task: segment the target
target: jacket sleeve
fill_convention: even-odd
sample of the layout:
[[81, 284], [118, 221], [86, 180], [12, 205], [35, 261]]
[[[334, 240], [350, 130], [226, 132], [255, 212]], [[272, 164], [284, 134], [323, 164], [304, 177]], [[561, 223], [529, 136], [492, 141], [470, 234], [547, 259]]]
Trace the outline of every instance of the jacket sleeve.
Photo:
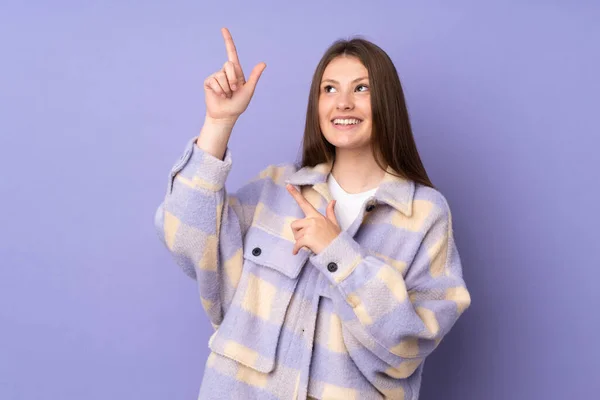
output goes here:
[[367, 251], [344, 230], [321, 254], [311, 256], [312, 263], [330, 280], [332, 300], [341, 320], [345, 335], [350, 355], [362, 370], [376, 372], [374, 380], [382, 373], [391, 378], [406, 378], [413, 373], [449, 331], [458, 318], [470, 305], [471, 299], [462, 277], [461, 263], [453, 237], [450, 212], [444, 199], [445, 208], [436, 207], [424, 221], [417, 249], [404, 278], [398, 263]]
[[202, 305], [215, 329], [221, 322], [231, 302], [241, 275], [243, 260], [243, 238], [250, 224], [262, 182], [260, 177], [249, 182], [233, 195], [228, 194], [224, 185], [232, 166], [231, 151], [227, 149], [223, 160], [218, 159], [198, 147], [195, 138], [189, 142], [183, 155], [171, 170], [169, 177], [166, 196], [155, 212], [155, 226], [160, 239], [172, 255], [175, 261], [188, 276], [196, 280], [200, 294]]

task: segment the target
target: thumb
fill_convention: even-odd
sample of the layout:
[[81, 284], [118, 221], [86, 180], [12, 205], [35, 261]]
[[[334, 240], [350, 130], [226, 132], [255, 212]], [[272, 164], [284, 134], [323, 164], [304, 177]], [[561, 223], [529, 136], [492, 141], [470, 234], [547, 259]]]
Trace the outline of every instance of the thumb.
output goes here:
[[261, 77], [262, 73], [266, 67], [266, 65], [264, 62], [256, 65], [253, 69], [250, 75], [248, 80], [244, 86], [248, 85], [251, 91], [251, 93], [253, 93], [260, 77]]
[[336, 200], [333, 200], [329, 202], [329, 203], [326, 210], [326, 214], [327, 218], [337, 226], [339, 226], [335, 215], [334, 209], [336, 202]]

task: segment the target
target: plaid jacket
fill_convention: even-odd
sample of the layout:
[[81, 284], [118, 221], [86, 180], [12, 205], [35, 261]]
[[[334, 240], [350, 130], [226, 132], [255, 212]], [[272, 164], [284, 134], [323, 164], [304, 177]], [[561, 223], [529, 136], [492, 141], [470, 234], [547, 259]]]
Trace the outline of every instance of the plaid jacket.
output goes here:
[[304, 248], [296, 255], [292, 254], [294, 239], [289, 223], [305, 215], [285, 188], [286, 182], [295, 185], [314, 207], [324, 214], [330, 195], [326, 181], [332, 163], [299, 169], [292, 164], [271, 165], [233, 194], [228, 194], [224, 185], [233, 162], [229, 148], [222, 161], [197, 148], [194, 137], [170, 173], [166, 196], [156, 212], [155, 224], [161, 239], [185, 273], [196, 280], [202, 304], [215, 330], [209, 341], [210, 350], [199, 394], [199, 399], [304, 399], [309, 396], [320, 399], [417, 399], [425, 357], [433, 351], [470, 303], [470, 296], [463, 279], [460, 259], [453, 239], [451, 216], [446, 199], [437, 190], [388, 174], [353, 224], [317, 256]]

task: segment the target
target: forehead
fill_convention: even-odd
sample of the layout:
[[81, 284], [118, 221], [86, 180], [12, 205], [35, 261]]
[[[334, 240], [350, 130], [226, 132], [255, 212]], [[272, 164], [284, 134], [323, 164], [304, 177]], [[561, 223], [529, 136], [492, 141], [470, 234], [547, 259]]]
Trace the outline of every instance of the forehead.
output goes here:
[[338, 56], [331, 61], [327, 66], [324, 71], [322, 79], [333, 79], [341, 82], [346, 81], [351, 81], [359, 77], [368, 77], [368, 71], [358, 58], [351, 56]]

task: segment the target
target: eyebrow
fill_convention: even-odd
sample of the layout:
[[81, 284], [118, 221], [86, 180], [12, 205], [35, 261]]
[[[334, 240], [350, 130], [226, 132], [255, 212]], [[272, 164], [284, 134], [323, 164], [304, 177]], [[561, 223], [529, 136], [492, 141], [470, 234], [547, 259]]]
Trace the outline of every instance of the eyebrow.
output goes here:
[[[364, 76], [365, 77], [360, 77], [356, 79], [355, 79], [350, 83], [354, 83], [363, 80], [368, 79], [368, 77]], [[339, 82], [335, 80], [331, 79], [326, 79], [322, 80], [322, 83], [327, 82], [333, 82], [331, 83], [339, 84]]]

